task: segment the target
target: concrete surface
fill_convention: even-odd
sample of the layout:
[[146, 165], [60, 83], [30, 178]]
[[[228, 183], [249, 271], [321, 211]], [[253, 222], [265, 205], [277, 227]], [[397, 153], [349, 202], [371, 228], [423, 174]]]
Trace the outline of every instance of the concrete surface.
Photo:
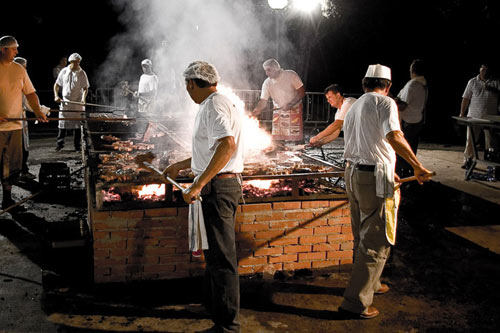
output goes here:
[[[241, 318], [243, 332], [420, 332], [435, 331], [458, 332], [497, 332], [500, 328], [498, 313], [500, 298], [500, 256], [445, 230], [460, 227], [495, 225], [499, 221], [488, 216], [498, 216], [500, 209], [493, 188], [498, 184], [483, 184], [476, 182], [464, 182], [459, 149], [430, 146], [418, 153], [425, 165], [438, 173], [434, 182], [421, 186], [412, 185], [403, 192], [397, 243], [383, 273], [383, 281], [392, 286], [389, 293], [375, 297], [374, 304], [382, 314], [373, 320], [348, 320], [337, 313], [350, 272], [348, 267], [328, 272], [300, 271], [293, 275], [280, 274], [269, 281], [260, 277], [242, 278], [242, 295]], [[48, 244], [57, 237], [50, 233], [61, 225], [71, 225], [68, 229], [73, 233], [80, 220], [86, 218], [82, 178], [74, 177], [72, 195], [63, 196], [47, 193], [26, 204], [29, 212], [18, 215], [0, 215], [0, 332], [193, 332], [209, 328], [212, 322], [206, 315], [192, 310], [200, 301], [201, 283], [199, 279], [142, 284], [100, 286], [89, 283], [88, 251], [84, 248], [52, 249]], [[37, 174], [41, 161], [65, 161], [75, 171], [81, 164], [78, 155], [69, 149], [55, 154], [55, 134], [32, 138], [30, 162], [33, 173]], [[20, 200], [37, 190], [36, 182], [15, 188], [14, 199]]]

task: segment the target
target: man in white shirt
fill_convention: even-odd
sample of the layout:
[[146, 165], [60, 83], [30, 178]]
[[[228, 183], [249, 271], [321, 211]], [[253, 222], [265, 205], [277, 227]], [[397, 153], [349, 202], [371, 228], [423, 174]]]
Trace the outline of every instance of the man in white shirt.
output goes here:
[[[22, 65], [14, 62], [14, 59], [18, 53], [18, 44], [16, 39], [11, 36], [4, 36], [0, 38], [0, 155], [0, 170], [1, 168], [0, 178], [2, 185], [3, 200], [2, 201], [2, 209], [6, 209], [15, 203], [12, 198], [12, 181], [21, 173], [22, 159], [22, 121], [10, 121], [6, 118], [21, 118], [23, 113], [22, 100], [23, 95], [24, 95], [36, 116], [41, 122], [46, 122], [47, 118], [41, 110], [38, 96], [34, 87], [26, 71]], [[18, 212], [24, 210], [20, 205], [16, 209], [12, 209], [11, 212]]]
[[155, 99], [157, 95], [158, 89], [158, 79], [156, 75], [152, 70], [152, 61], [149, 59], [144, 59], [141, 63], [143, 73], [140, 78], [138, 87], [138, 91], [134, 94], [138, 99], [138, 111], [143, 112], [154, 111], [155, 103]]
[[[53, 89], [55, 102], [60, 103], [60, 109], [59, 116], [63, 119], [58, 121], [58, 131], [56, 151], [60, 151], [64, 146], [65, 138], [68, 130], [74, 130], [74, 147], [75, 151], [79, 151], [81, 146], [81, 136], [80, 121], [70, 120], [63, 120], [66, 118], [82, 118], [85, 110], [85, 104], [89, 86], [88, 78], [85, 72], [80, 65], [82, 58], [78, 53], [72, 53], [68, 59], [70, 64], [61, 70], [55, 83]], [[65, 110], [81, 110], [83, 113], [76, 113], [62, 112]], [[61, 89], [62, 99], [59, 95]]]
[[337, 84], [332, 84], [325, 89], [324, 93], [327, 100], [329, 104], [333, 107], [337, 109], [334, 122], [322, 131], [315, 136], [310, 139], [310, 145], [316, 147], [320, 147], [323, 145], [333, 141], [338, 137], [342, 128], [345, 116], [349, 110], [351, 106], [357, 99], [350, 97], [345, 98], [343, 95], [342, 88]]
[[196, 176], [192, 185], [182, 193], [186, 203], [193, 203], [196, 197], [201, 194], [203, 215], [208, 243], [208, 250], [204, 250], [206, 263], [205, 284], [206, 301], [204, 305], [211, 314], [215, 325], [214, 332], [240, 332], [239, 313], [239, 279], [234, 231], [236, 211], [242, 193], [241, 186], [241, 174], [243, 167], [242, 118], [235, 106], [227, 97], [217, 92], [217, 84], [220, 78], [215, 66], [203, 61], [197, 61], [190, 64], [183, 74], [186, 81], [186, 88], [192, 100], [201, 106], [195, 118], [192, 141], [192, 157], [168, 166], [163, 173], [173, 178], [177, 176], [180, 170], [190, 168]]
[[[428, 94], [427, 83], [424, 76], [425, 70], [423, 61], [419, 59], [415, 59], [410, 66], [410, 79], [398, 94], [396, 100], [398, 106], [402, 130], [407, 141], [415, 154], [416, 156], [417, 152], [420, 134], [424, 126], [425, 114], [424, 115]], [[411, 169], [410, 165], [400, 158], [398, 158], [396, 168], [398, 175], [402, 177], [411, 176]]]
[[[485, 115], [498, 115], [500, 88], [500, 81], [491, 77], [489, 65], [481, 64], [479, 75], [469, 80], [463, 95], [459, 117], [465, 117], [467, 111], [467, 117], [483, 119]], [[472, 163], [473, 154], [472, 141], [470, 133], [471, 129], [467, 126], [467, 135], [464, 156], [464, 163], [461, 168], [468, 169]], [[485, 150], [498, 148], [497, 143], [494, 137], [488, 130], [484, 130], [485, 144]], [[475, 129], [474, 131], [476, 138], [481, 133]]]
[[305, 88], [300, 78], [297, 73], [291, 70], [283, 70], [277, 60], [273, 59], [268, 59], [262, 64], [268, 78], [263, 82], [260, 100], [252, 112], [256, 117], [267, 107], [268, 99], [272, 98], [274, 107], [273, 111], [272, 128], [272, 139], [280, 141], [303, 141], [303, 111], [302, 100], [305, 95]]
[[392, 85], [390, 68], [378, 64], [370, 65], [362, 82], [365, 93], [353, 104], [344, 121], [344, 134], [345, 146], [344, 157], [347, 161], [347, 166], [345, 171], [346, 189], [350, 205], [351, 221], [354, 240], [354, 262], [350, 282], [345, 291], [343, 301], [338, 311], [350, 317], [369, 319], [377, 316], [379, 312], [372, 304], [374, 293], [386, 293], [389, 289], [388, 285], [380, 283], [380, 277], [390, 249], [389, 230], [395, 231], [395, 225], [388, 229], [388, 225], [391, 221], [386, 216], [386, 198], [395, 202], [395, 183], [400, 179], [394, 172], [397, 153], [412, 165], [419, 184], [430, 179], [430, 171], [424, 168], [413, 153], [400, 128], [397, 105], [393, 99], [387, 96]]

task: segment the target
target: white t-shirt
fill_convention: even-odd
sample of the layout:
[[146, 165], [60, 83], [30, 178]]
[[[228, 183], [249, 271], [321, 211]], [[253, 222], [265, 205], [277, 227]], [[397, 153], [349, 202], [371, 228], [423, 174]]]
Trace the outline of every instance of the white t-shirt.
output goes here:
[[423, 113], [425, 105], [427, 98], [426, 85], [426, 81], [423, 76], [419, 76], [415, 78], [408, 81], [401, 91], [399, 92], [397, 96], [399, 99], [407, 104], [405, 110], [400, 112], [401, 119], [407, 123], [419, 123], [423, 118]]
[[80, 69], [76, 71], [72, 71], [69, 66], [67, 66], [61, 70], [55, 83], [61, 87], [62, 87], [62, 94], [63, 100], [70, 101], [81, 102], [84, 90], [85, 89], [90, 87], [89, 83], [88, 78], [84, 70]]
[[214, 154], [218, 144], [218, 140], [232, 135], [236, 144], [237, 148], [231, 158], [219, 173], [241, 173], [244, 167], [242, 134], [242, 116], [230, 99], [220, 93], [215, 92], [205, 99], [200, 105], [198, 113], [196, 114], [192, 140], [192, 152], [191, 169], [195, 175], [199, 175], [206, 169]]
[[[467, 116], [475, 118], [483, 118], [484, 115], [496, 115], [498, 112], [498, 90], [500, 90], [500, 81], [492, 79], [485, 81], [481, 81], [479, 75], [469, 80], [462, 97], [470, 99], [469, 110]], [[497, 90], [497, 92], [491, 91], [486, 88], [488, 86]]]
[[268, 78], [263, 82], [261, 95], [261, 99], [269, 100], [269, 98], [272, 98], [274, 106], [277, 108], [285, 106], [293, 100], [297, 93], [297, 89], [301, 88], [304, 85], [297, 73], [291, 70], [282, 70], [280, 75], [274, 79]]
[[344, 158], [354, 163], [369, 165], [385, 164], [390, 169], [394, 170], [396, 159], [396, 154], [394, 150], [387, 140], [386, 135], [391, 132], [396, 130], [400, 130], [397, 105], [392, 98], [373, 92], [369, 92], [361, 96], [351, 107], [345, 118], [343, 126], [345, 147], [344, 150]]
[[[21, 118], [23, 110], [22, 105], [22, 96], [35, 92], [35, 89], [24, 67], [16, 63], [13, 62], [9, 64], [0, 64], [0, 115], [7, 118]], [[21, 121], [11, 121], [9, 122], [0, 123], [0, 131], [9, 131], [22, 129], [22, 125]]]
[[357, 99], [350, 97], [348, 97], [343, 99], [343, 102], [339, 110], [338, 109], [335, 115], [335, 120], [344, 120], [347, 113], [351, 107], [352, 105], [356, 100]]
[[138, 99], [138, 104], [139, 112], [146, 112], [153, 107], [154, 100], [155, 96], [158, 89], [158, 77], [154, 74], [142, 74], [139, 81], [138, 90], [138, 94], [147, 93], [153, 93], [154, 96], [143, 97], [150, 102], [147, 102], [142, 99]]

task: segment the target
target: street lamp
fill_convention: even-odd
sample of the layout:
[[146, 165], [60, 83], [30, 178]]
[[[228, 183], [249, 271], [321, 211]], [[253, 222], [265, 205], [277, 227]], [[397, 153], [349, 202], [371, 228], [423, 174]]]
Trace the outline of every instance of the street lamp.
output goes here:
[[287, 6], [289, 1], [287, 0], [268, 0], [268, 2], [269, 6], [273, 9], [279, 10], [283, 9]]

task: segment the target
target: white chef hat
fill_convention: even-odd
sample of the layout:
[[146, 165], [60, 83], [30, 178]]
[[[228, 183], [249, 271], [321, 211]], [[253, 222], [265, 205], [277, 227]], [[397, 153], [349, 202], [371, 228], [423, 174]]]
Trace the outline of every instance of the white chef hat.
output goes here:
[[79, 60], [77, 61], [82, 61], [82, 57], [77, 53], [74, 53], [70, 55], [68, 59], [69, 62], [75, 61]]
[[209, 83], [214, 84], [220, 81], [220, 77], [214, 65], [204, 61], [195, 61], [188, 65], [188, 66], [182, 75], [187, 79], [200, 79]]
[[263, 64], [263, 66], [264, 68], [269, 67], [273, 68], [277, 70], [279, 70], [281, 67], [279, 63], [276, 59], [271, 58], [271, 59], [266, 60]]
[[151, 67], [152, 65], [152, 61], [149, 59], [144, 59], [143, 61], [142, 59], [141, 65], [146, 65]]
[[8, 35], [0, 38], [0, 48], [4, 48], [19, 47], [19, 45], [17, 41], [13, 36], [8, 36]]
[[367, 71], [365, 75], [365, 78], [379, 78], [383, 79], [392, 80], [391, 75], [391, 70], [389, 67], [379, 64], [372, 64], [374, 65], [369, 65]]

